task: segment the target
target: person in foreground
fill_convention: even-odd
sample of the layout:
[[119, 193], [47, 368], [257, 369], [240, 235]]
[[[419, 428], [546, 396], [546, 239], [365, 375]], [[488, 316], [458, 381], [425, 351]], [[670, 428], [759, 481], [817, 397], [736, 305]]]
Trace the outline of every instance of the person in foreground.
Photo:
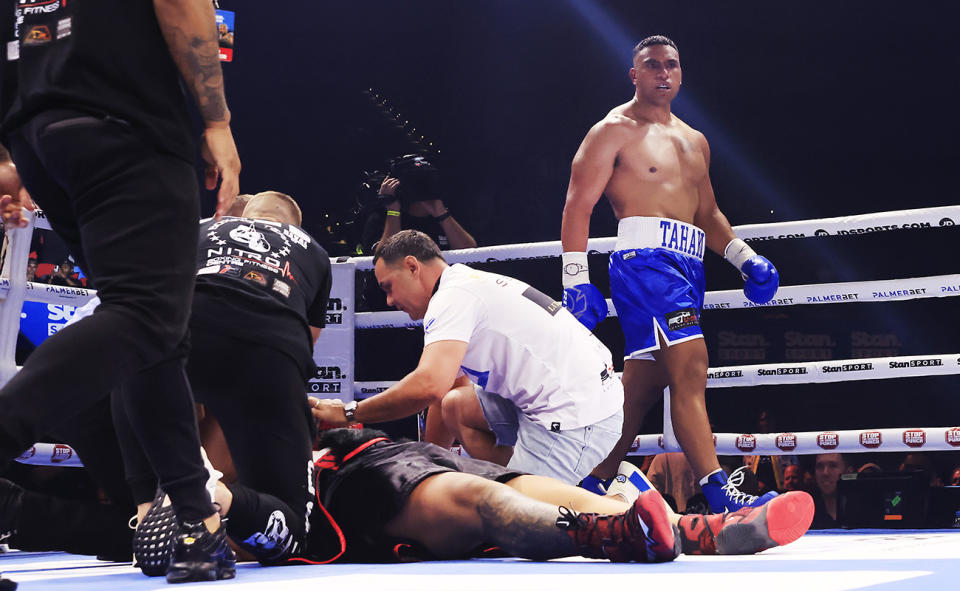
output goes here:
[[699, 320], [705, 288], [702, 260], [706, 247], [722, 255], [744, 275], [746, 297], [757, 304], [772, 300], [779, 286], [779, 275], [771, 263], [737, 238], [716, 202], [709, 175], [710, 149], [704, 136], [671, 113], [671, 103], [679, 91], [682, 75], [676, 43], [664, 36], [647, 37], [634, 48], [633, 67], [628, 71], [636, 92], [630, 101], [617, 107], [589, 130], [574, 158], [561, 227], [564, 303], [590, 330], [608, 314], [604, 297], [590, 281], [586, 250], [591, 212], [603, 193], [607, 196], [619, 221], [616, 246], [609, 263], [611, 294], [625, 338], [624, 388], [625, 392], [624, 422], [621, 439], [584, 485], [594, 488], [617, 473], [617, 467], [637, 433], [646, 414], [669, 385], [673, 426], [678, 440], [714, 512], [733, 511], [768, 501], [776, 492], [759, 497], [743, 493], [719, 466], [704, 400], [708, 359]]
[[[209, 0], [99, 0], [95, 2], [20, 2], [0, 1], [0, 37], [10, 57], [0, 63], [0, 141], [9, 149], [25, 188], [43, 209], [54, 231], [64, 240], [103, 302], [93, 315], [49, 337], [0, 391], [0, 462], [14, 458], [46, 432], [100, 402], [115, 389], [156, 476], [170, 495], [181, 531], [167, 575], [169, 583], [233, 577], [232, 555], [219, 517], [207, 494], [191, 392], [183, 370], [188, 341], [187, 326], [193, 288], [200, 202], [195, 163], [196, 144], [184, 88], [191, 93], [203, 124], [202, 147], [207, 189], [219, 187], [217, 213], [222, 216], [237, 194], [241, 164], [232, 135], [219, 58], [214, 8]], [[0, 205], [29, 206], [21, 192], [0, 196]], [[22, 227], [27, 219], [11, 214], [3, 223]]]

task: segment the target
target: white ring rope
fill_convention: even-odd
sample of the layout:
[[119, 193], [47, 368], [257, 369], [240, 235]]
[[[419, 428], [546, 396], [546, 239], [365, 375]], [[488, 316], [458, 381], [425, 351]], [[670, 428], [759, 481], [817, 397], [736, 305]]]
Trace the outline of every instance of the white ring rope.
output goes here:
[[[715, 447], [718, 455], [791, 455], [834, 453], [899, 452], [934, 451], [960, 451], [960, 427], [925, 427], [921, 428], [900, 428], [824, 431], [766, 434], [744, 434], [722, 433], [715, 434]], [[680, 450], [664, 449], [662, 435], [639, 435], [635, 440], [628, 455], [647, 455]]]
[[[960, 222], [960, 205], [871, 213], [858, 215], [787, 222], [741, 225], [733, 228], [737, 236], [748, 242], [752, 241], [844, 235], [854, 235], [893, 230], [952, 226]], [[562, 250], [560, 240], [547, 242], [512, 244], [448, 251], [443, 254], [448, 263], [475, 263], [559, 257]], [[616, 237], [589, 239], [587, 248], [590, 253], [608, 253], [614, 250]], [[372, 257], [355, 257], [348, 260], [355, 263], [357, 271], [372, 270]]]
[[[960, 296], [960, 274], [916, 278], [786, 286], [780, 287], [774, 299], [765, 304], [755, 304], [745, 299], [742, 290], [729, 290], [706, 292], [703, 309], [737, 309], [755, 307], [774, 307], [794, 305], [890, 301], [899, 301], [926, 298]], [[411, 320], [405, 313], [396, 311], [364, 312], [356, 314], [355, 329], [410, 328], [420, 326], [423, 322]], [[609, 309], [608, 316], [617, 316], [612, 300], [607, 300]]]
[[[26, 301], [53, 304], [63, 304], [80, 307], [85, 304], [96, 295], [96, 291], [91, 289], [52, 285], [33, 282], [26, 282]], [[0, 278], [0, 298], [5, 298], [10, 288], [10, 280], [6, 278]]]
[[17, 458], [16, 461], [20, 463], [34, 465], [47, 465], [69, 467], [83, 467], [82, 462], [74, 449], [66, 444], [40, 443], [36, 443]]
[[[960, 353], [952, 354], [852, 359], [790, 363], [783, 363], [717, 367], [708, 369], [707, 388], [714, 388], [823, 383], [960, 374]], [[356, 381], [354, 385], [354, 394], [357, 399], [367, 398], [385, 390], [397, 382], [393, 381]]]

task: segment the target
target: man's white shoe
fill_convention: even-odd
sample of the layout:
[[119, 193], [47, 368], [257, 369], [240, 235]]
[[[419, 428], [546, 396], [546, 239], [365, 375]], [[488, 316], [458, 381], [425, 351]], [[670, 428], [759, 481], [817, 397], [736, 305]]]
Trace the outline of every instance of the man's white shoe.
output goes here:
[[632, 505], [643, 491], [653, 489], [653, 486], [638, 467], [627, 461], [622, 461], [619, 466], [617, 474], [606, 489], [605, 496], [615, 496], [627, 503]]

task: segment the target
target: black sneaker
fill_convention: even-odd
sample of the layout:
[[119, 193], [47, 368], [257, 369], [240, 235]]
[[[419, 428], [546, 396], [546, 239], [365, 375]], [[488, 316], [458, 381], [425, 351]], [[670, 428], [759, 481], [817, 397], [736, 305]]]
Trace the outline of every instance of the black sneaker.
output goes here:
[[0, 591], [13, 591], [17, 589], [17, 583], [5, 578], [0, 574]]
[[154, 499], [142, 522], [136, 528], [133, 540], [133, 546], [135, 566], [139, 567], [146, 576], [162, 576], [166, 573], [172, 557], [174, 541], [181, 532], [172, 505], [162, 506], [166, 495], [159, 487]]
[[227, 542], [226, 529], [226, 519], [222, 519], [217, 532], [210, 533], [203, 522], [190, 523], [186, 522], [180, 524], [181, 533], [177, 538], [174, 545], [173, 557], [167, 570], [166, 577], [168, 583], [180, 583], [198, 581], [209, 581], [234, 578], [236, 574], [235, 567], [236, 557]]

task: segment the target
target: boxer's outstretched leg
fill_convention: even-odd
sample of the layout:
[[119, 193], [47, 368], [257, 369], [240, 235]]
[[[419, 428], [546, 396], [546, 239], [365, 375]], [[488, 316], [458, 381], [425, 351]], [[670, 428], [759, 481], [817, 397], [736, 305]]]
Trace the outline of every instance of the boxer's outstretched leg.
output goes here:
[[387, 534], [420, 542], [431, 552], [441, 558], [462, 557], [483, 543], [493, 543], [515, 556], [540, 560], [575, 555], [579, 552], [568, 534], [556, 525], [558, 516], [557, 507], [525, 496], [502, 484], [469, 474], [448, 472], [430, 476], [416, 487], [401, 512], [384, 527]]
[[566, 507], [558, 506], [533, 499], [499, 483], [463, 473], [444, 473], [429, 477], [416, 487], [399, 515], [384, 528], [389, 535], [414, 539], [440, 557], [462, 556], [483, 542], [492, 542], [514, 556], [541, 560], [576, 555], [622, 561], [638, 561], [642, 562], [672, 560], [680, 551], [680, 539], [669, 519], [662, 499], [657, 491], [647, 491], [627, 510], [614, 515], [579, 513]]

